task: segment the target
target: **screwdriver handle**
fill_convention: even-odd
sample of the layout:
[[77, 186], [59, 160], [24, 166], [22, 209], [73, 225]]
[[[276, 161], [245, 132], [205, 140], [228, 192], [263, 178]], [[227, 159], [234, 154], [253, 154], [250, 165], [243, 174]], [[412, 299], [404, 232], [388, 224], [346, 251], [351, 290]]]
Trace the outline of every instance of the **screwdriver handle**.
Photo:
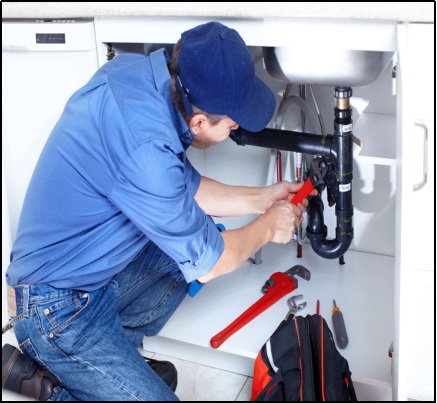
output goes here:
[[337, 345], [339, 348], [343, 349], [347, 346], [348, 342], [348, 337], [345, 325], [343, 314], [340, 310], [336, 305], [334, 300], [334, 307], [332, 311], [332, 318]]

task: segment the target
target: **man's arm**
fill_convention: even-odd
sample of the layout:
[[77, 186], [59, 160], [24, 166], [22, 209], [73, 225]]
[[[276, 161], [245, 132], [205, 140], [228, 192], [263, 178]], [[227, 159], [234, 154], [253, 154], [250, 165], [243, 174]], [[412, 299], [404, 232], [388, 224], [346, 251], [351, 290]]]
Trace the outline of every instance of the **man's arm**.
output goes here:
[[[199, 278], [199, 282], [207, 282], [218, 276], [232, 272], [240, 266], [260, 248], [269, 242], [284, 243], [290, 241], [297, 227], [302, 221], [302, 214], [308, 203], [307, 198], [296, 206], [290, 202], [295, 193], [300, 189], [303, 183], [281, 182], [265, 188], [254, 188], [234, 186], [228, 186], [202, 176], [201, 184], [195, 198], [199, 205], [206, 213], [211, 215], [226, 216], [259, 213], [260, 215], [248, 224], [238, 229], [228, 230], [221, 233], [225, 244], [225, 249], [218, 261], [208, 274]], [[311, 194], [318, 194], [314, 189]]]
[[234, 216], [238, 216], [250, 214], [262, 214], [274, 203], [281, 200], [290, 200], [303, 184], [292, 183], [284, 181], [268, 187], [257, 187], [235, 186], [226, 185], [212, 179], [203, 176], [196, 194], [195, 199], [198, 204], [208, 215], [221, 217]]
[[212, 179], [202, 176], [198, 190], [195, 196], [195, 200], [207, 215], [222, 217], [231, 216], [239, 216], [249, 214], [264, 212], [264, 201], [262, 195], [262, 188], [255, 187], [235, 186], [226, 185]]
[[208, 274], [197, 279], [203, 283], [225, 274], [232, 272], [242, 265], [245, 261], [264, 245], [271, 241], [282, 243], [289, 242], [294, 232], [296, 225], [292, 221], [300, 222], [299, 214], [295, 214], [294, 210], [298, 210], [299, 207], [294, 206], [288, 202], [278, 202], [265, 214], [261, 215], [248, 224], [240, 228], [221, 232], [225, 245], [224, 251], [215, 265]]

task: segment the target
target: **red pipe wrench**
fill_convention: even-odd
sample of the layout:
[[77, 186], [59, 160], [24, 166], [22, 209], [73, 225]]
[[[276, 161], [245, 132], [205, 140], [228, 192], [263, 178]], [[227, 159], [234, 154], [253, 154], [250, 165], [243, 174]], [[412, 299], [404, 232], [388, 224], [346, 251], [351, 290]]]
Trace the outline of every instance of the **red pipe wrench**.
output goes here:
[[217, 348], [232, 335], [245, 325], [281, 298], [294, 290], [298, 287], [298, 280], [294, 277], [295, 273], [309, 282], [311, 276], [310, 271], [301, 265], [297, 265], [284, 272], [274, 272], [262, 288], [262, 291], [265, 295], [256, 302], [244, 312], [228, 326], [223, 330], [211, 338], [210, 343], [213, 348]]
[[291, 201], [292, 204], [296, 205], [302, 202], [304, 198], [308, 197], [309, 193], [317, 186], [326, 184], [324, 178], [328, 170], [328, 165], [323, 157], [316, 157], [311, 161], [309, 173], [307, 178], [304, 184], [298, 192]]

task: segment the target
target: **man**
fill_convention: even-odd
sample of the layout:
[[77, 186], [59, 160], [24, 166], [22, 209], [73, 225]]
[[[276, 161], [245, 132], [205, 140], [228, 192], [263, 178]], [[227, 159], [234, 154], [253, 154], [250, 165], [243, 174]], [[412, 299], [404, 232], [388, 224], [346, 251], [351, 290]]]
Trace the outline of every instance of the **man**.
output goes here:
[[[144, 336], [156, 336], [186, 295], [189, 282], [204, 283], [236, 269], [267, 242], [288, 243], [299, 223], [307, 201], [295, 206], [289, 202], [301, 185], [283, 182], [264, 188], [229, 186], [199, 175], [187, 159], [185, 151], [190, 146], [205, 149], [224, 140], [240, 125], [250, 131], [260, 131], [270, 122], [275, 110], [275, 97], [269, 88], [256, 77], [253, 63], [245, 43], [237, 32], [217, 22], [211, 22], [184, 32], [174, 50], [171, 63], [165, 50], [161, 49], [149, 55], [122, 54], [100, 68], [87, 84], [70, 98], [40, 157], [27, 192], [7, 273], [11, 322], [22, 353], [10, 345], [3, 352], [3, 384], [22, 393], [37, 384], [35, 398], [58, 400], [176, 400], [177, 375], [172, 363], [144, 359], [138, 351]], [[257, 218], [242, 228], [220, 232], [210, 216], [232, 216], [258, 213]], [[25, 378], [13, 375], [26, 365], [35, 368]]]

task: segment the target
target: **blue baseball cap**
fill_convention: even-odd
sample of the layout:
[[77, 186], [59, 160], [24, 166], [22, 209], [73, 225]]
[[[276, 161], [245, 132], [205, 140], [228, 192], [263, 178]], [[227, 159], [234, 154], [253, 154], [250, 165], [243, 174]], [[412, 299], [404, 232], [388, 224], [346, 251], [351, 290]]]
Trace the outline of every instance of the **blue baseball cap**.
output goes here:
[[176, 86], [181, 94], [188, 114], [192, 115], [191, 104], [209, 113], [226, 115], [243, 128], [252, 132], [257, 132], [265, 128], [272, 118], [276, 107], [275, 94], [256, 76], [253, 60], [245, 43], [237, 31], [217, 22], [209, 22], [182, 33], [178, 63], [179, 70], [176, 79]]

